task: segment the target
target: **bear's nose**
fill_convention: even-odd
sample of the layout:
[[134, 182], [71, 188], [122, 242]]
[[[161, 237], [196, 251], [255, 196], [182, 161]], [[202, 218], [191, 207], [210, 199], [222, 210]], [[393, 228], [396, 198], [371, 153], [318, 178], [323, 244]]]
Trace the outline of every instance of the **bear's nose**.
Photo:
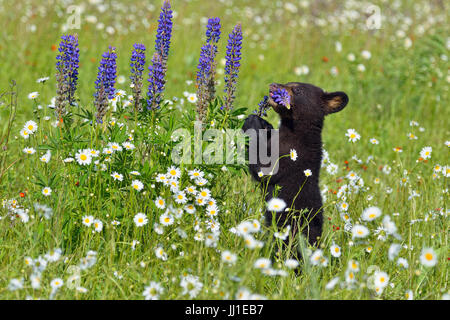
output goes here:
[[272, 92], [276, 90], [278, 88], [279, 88], [280, 85], [276, 83], [271, 83], [269, 86], [269, 91]]

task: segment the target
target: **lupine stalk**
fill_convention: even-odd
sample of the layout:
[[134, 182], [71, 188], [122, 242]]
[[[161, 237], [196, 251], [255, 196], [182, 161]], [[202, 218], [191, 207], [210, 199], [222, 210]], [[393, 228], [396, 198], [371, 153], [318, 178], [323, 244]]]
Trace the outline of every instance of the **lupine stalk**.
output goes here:
[[74, 97], [77, 86], [78, 79], [79, 57], [78, 39], [76, 35], [61, 36], [61, 40], [59, 47], [59, 55], [56, 57], [57, 61], [56, 66], [57, 72], [56, 76], [57, 84], [57, 96], [55, 104], [56, 112], [59, 118], [66, 113], [66, 105], [72, 105], [74, 102]]
[[95, 82], [97, 91], [94, 95], [95, 99], [94, 103], [96, 107], [97, 111], [97, 122], [101, 123], [104, 115], [106, 111], [108, 103], [108, 99], [114, 98], [115, 92], [114, 86], [116, 81], [116, 63], [117, 55], [115, 52], [115, 47], [110, 46], [108, 51], [102, 55], [102, 59], [98, 68], [98, 73], [96, 82]]
[[224, 88], [225, 96], [225, 103], [224, 107], [228, 110], [232, 110], [232, 105], [235, 98], [234, 93], [235, 95], [236, 85], [240, 66], [242, 43], [242, 30], [241, 25], [237, 25], [230, 34], [228, 42], [226, 55], [225, 76], [225, 90]]
[[206, 111], [209, 103], [212, 99], [210, 90], [210, 82], [212, 67], [214, 63], [214, 55], [211, 54], [214, 50], [213, 45], [209, 44], [205, 44], [201, 49], [196, 82], [197, 84], [197, 112], [198, 120], [203, 121], [206, 115]]
[[163, 64], [164, 70], [166, 70], [168, 56], [170, 47], [170, 43], [172, 30], [172, 12], [171, 8], [170, 1], [166, 0], [163, 5], [161, 9], [160, 16], [158, 22], [158, 27], [156, 37], [155, 46], [155, 50], [161, 57]]
[[152, 59], [152, 63], [149, 67], [149, 77], [148, 79], [149, 83], [148, 90], [147, 109], [159, 109], [162, 98], [162, 94], [164, 90], [165, 82], [164, 76], [165, 76], [163, 65], [162, 57], [157, 53], [155, 53]]
[[133, 91], [133, 98], [135, 102], [135, 111], [142, 111], [141, 104], [141, 95], [143, 83], [143, 74], [145, 62], [145, 53], [146, 47], [142, 44], [137, 44], [137, 43], [133, 45], [134, 49], [132, 53], [130, 66], [131, 68], [131, 75], [130, 77], [132, 85]]
[[96, 95], [95, 106], [97, 111], [96, 115], [96, 119], [97, 123], [103, 123], [103, 117], [105, 116], [108, 106], [108, 96], [105, 90], [103, 83], [101, 83]]

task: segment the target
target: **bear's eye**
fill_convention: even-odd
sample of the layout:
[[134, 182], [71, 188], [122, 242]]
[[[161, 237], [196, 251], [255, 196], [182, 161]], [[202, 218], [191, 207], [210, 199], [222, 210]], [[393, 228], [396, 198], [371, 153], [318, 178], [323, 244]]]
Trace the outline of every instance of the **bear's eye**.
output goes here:
[[299, 94], [303, 92], [301, 91], [303, 91], [301, 87], [295, 87], [294, 86], [293, 91], [295, 94]]

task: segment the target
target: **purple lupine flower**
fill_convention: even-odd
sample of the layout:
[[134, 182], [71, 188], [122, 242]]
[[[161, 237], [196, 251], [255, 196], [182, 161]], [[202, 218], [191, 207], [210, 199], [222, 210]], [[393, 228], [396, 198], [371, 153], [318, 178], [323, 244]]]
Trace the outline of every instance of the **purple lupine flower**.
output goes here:
[[166, 0], [163, 4], [158, 22], [157, 35], [156, 33], [155, 49], [157, 53], [161, 56], [163, 63], [165, 69], [169, 52], [170, 44], [173, 23], [172, 25], [172, 12], [171, 8], [170, 1]]
[[115, 47], [110, 46], [107, 52], [103, 53], [101, 62], [98, 68], [98, 74], [96, 82], [95, 81], [97, 92], [95, 95], [96, 97], [98, 92], [102, 84], [104, 89], [104, 90], [108, 97], [108, 99], [114, 98], [115, 90], [114, 86], [116, 81], [116, 68], [117, 70], [116, 63], [117, 55], [115, 52]]
[[[79, 58], [79, 54], [78, 39], [77, 35], [64, 35], [60, 38], [62, 39], [60, 43], [58, 48], [59, 54], [56, 58], [57, 60], [56, 66], [57, 72], [60, 76], [57, 76], [59, 82], [65, 82], [64, 84], [67, 88], [64, 90], [67, 96], [61, 99], [68, 101], [69, 105], [72, 105], [74, 101], [74, 97], [77, 86], [78, 78]], [[63, 84], [61, 83], [61, 87]]]
[[143, 84], [142, 82], [143, 78], [143, 74], [145, 62], [145, 51], [146, 49], [144, 45], [137, 43], [133, 45], [134, 49], [132, 53], [130, 66], [131, 68], [131, 74], [130, 78], [132, 83], [133, 93], [133, 98], [135, 102], [135, 106], [136, 110], [140, 110], [140, 105], [141, 93]]
[[209, 102], [213, 100], [215, 96], [215, 70], [216, 66], [215, 59], [218, 50], [216, 45], [219, 41], [221, 32], [220, 29], [221, 27], [219, 18], [209, 18], [206, 30], [206, 34], [207, 42], [201, 49], [198, 67], [197, 77], [196, 81], [197, 85], [197, 95], [198, 99], [197, 104], [197, 114], [200, 121], [204, 120]]
[[131, 68], [131, 76], [130, 78], [133, 84], [134, 82], [140, 78], [142, 78], [145, 62], [145, 49], [146, 51], [145, 45], [136, 43], [133, 45], [134, 49], [132, 53], [130, 66]]
[[197, 84], [200, 88], [201, 85], [206, 85], [207, 82], [211, 75], [212, 65], [214, 61], [216, 51], [213, 45], [209, 44], [205, 44], [201, 49], [200, 57], [199, 62], [197, 69], [198, 69], [197, 76]]
[[205, 117], [207, 109], [209, 103], [214, 97], [215, 90], [214, 89], [214, 76], [212, 72], [214, 63], [214, 59], [216, 51], [215, 45], [210, 44], [206, 44], [202, 46], [199, 60], [197, 76], [196, 80], [197, 88], [197, 110], [198, 120], [203, 121]]
[[159, 53], [155, 53], [153, 56], [151, 65], [149, 67], [149, 77], [148, 79], [149, 83], [148, 90], [147, 109], [151, 110], [152, 109], [159, 109], [162, 98], [162, 94], [164, 90], [165, 82], [164, 76], [165, 75], [162, 58]]
[[259, 116], [267, 116], [267, 109], [271, 108], [268, 102], [268, 96], [264, 96], [263, 98], [264, 99], [260, 101], [258, 105], [259, 107], [257, 111], [255, 109], [255, 113]]
[[220, 28], [221, 30], [220, 19], [221, 18], [216, 17], [208, 19], [207, 29], [206, 33], [207, 41], [208, 45], [210, 43], [216, 44], [219, 41], [221, 33]]
[[278, 104], [282, 105], [288, 108], [289, 110], [290, 106], [290, 96], [287, 90], [286, 90], [282, 88], [278, 88], [271, 92], [270, 94], [271, 98]]
[[228, 110], [232, 110], [232, 104], [235, 98], [234, 94], [236, 89], [236, 84], [240, 65], [242, 44], [242, 29], [240, 24], [237, 24], [229, 36], [226, 55], [225, 76], [225, 104], [226, 105], [222, 106]]

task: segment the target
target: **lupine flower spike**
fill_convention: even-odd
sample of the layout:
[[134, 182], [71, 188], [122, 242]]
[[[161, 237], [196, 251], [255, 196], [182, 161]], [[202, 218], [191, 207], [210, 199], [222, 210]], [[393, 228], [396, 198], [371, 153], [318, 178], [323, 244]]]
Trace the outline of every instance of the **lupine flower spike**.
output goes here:
[[159, 109], [162, 98], [162, 94], [164, 90], [165, 82], [164, 76], [165, 76], [163, 65], [162, 57], [157, 53], [155, 53], [152, 60], [152, 64], [149, 67], [149, 76], [148, 80], [149, 82], [148, 90], [147, 109], [152, 110], [150, 109]]
[[132, 85], [133, 95], [133, 99], [135, 103], [135, 110], [141, 111], [141, 97], [143, 82], [143, 74], [145, 62], [145, 53], [146, 47], [142, 44], [137, 44], [137, 43], [133, 45], [134, 49], [132, 53], [130, 66], [131, 68], [131, 74], [130, 78]]
[[268, 108], [269, 110], [270, 106], [268, 103], [268, 96], [264, 96], [263, 100], [260, 101], [258, 105], [259, 107], [257, 111], [255, 111], [256, 114], [261, 117], [263, 116], [267, 116], [267, 110]]
[[172, 22], [172, 17], [173, 17], [171, 8], [170, 1], [166, 0], [163, 5], [161, 9], [160, 16], [158, 21], [158, 25], [155, 44], [155, 51], [161, 56], [163, 67], [165, 73], [167, 66], [167, 61], [169, 52], [171, 36], [173, 23]]
[[225, 96], [225, 103], [224, 107], [228, 110], [232, 110], [232, 105], [235, 98], [234, 93], [235, 95], [236, 85], [240, 66], [242, 43], [242, 29], [240, 24], [233, 29], [234, 30], [230, 33], [228, 42], [226, 55], [225, 76], [225, 90], [224, 88]]
[[201, 49], [196, 82], [197, 82], [197, 95], [198, 99], [197, 104], [197, 113], [199, 121], [203, 121], [205, 117], [208, 104], [214, 99], [215, 93], [215, 57], [217, 53], [217, 48], [216, 44], [220, 38], [220, 18], [212, 18], [208, 20], [206, 35], [207, 42]]
[[65, 106], [66, 104], [73, 105], [74, 101], [74, 97], [77, 86], [78, 79], [79, 57], [78, 39], [77, 35], [68, 35], [60, 37], [62, 40], [58, 49], [60, 54], [56, 57], [57, 61], [56, 66], [57, 72], [56, 76], [57, 84], [57, 96], [55, 104], [56, 112], [59, 118], [66, 113]]
[[94, 95], [95, 99], [95, 104], [97, 111], [97, 122], [101, 123], [107, 107], [108, 103], [108, 99], [114, 98], [115, 90], [114, 86], [116, 81], [116, 62], [117, 56], [115, 52], [115, 47], [109, 47], [109, 50], [102, 55], [102, 59], [99, 67], [98, 68], [98, 73], [96, 82], [95, 82], [97, 91]]
[[149, 83], [148, 90], [147, 109], [159, 109], [165, 85], [165, 76], [167, 69], [167, 61], [169, 53], [172, 28], [172, 16], [173, 18], [170, 1], [166, 0], [161, 9], [155, 44], [155, 53], [153, 56], [151, 65], [149, 67], [149, 77], [148, 79]]
[[271, 98], [278, 104], [285, 106], [288, 109], [290, 109], [290, 96], [287, 90], [280, 88], [277, 89], [270, 93]]

